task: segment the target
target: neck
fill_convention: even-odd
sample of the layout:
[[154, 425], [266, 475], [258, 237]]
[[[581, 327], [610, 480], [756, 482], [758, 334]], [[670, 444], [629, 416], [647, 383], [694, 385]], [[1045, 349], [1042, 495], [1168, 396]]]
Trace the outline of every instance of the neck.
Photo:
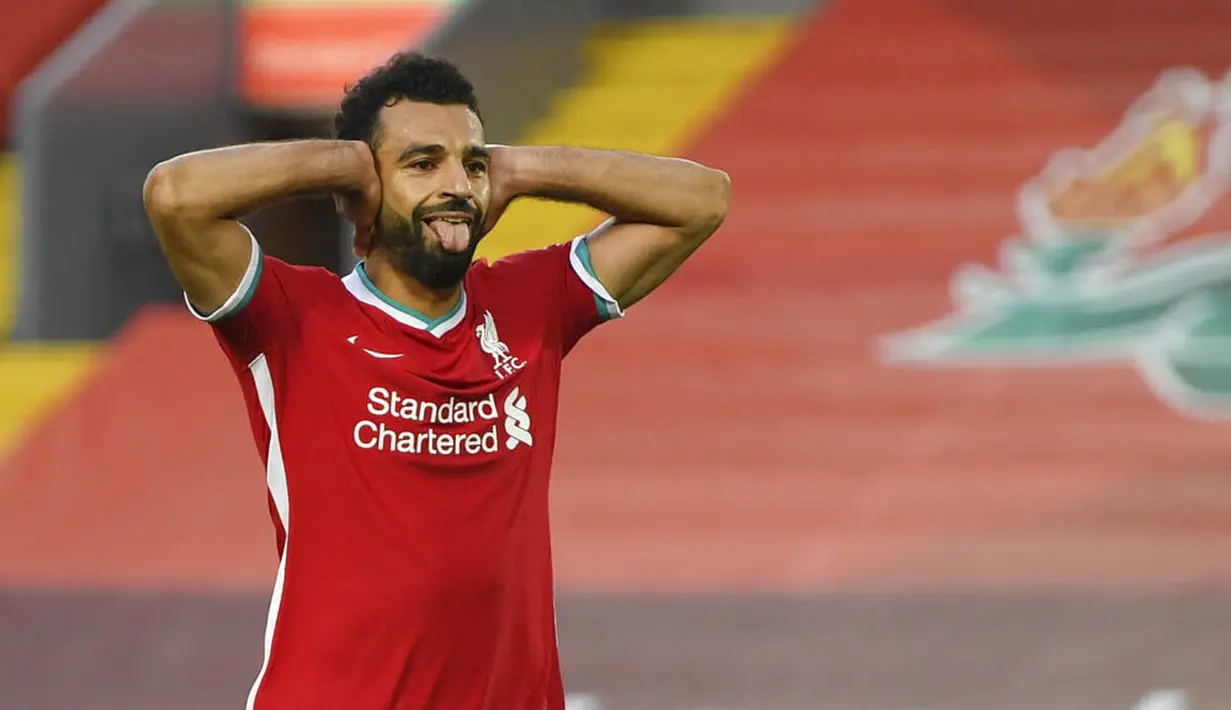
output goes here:
[[398, 303], [432, 319], [438, 318], [449, 312], [458, 302], [461, 292], [460, 285], [440, 290], [431, 289], [393, 265], [381, 250], [374, 250], [364, 262], [364, 267], [370, 280], [384, 295]]

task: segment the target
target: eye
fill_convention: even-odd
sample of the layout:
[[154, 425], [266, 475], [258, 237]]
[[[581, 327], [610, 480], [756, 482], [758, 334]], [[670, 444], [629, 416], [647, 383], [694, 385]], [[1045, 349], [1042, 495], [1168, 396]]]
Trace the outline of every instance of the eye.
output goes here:
[[425, 159], [418, 160], [410, 164], [410, 167], [417, 170], [431, 170], [434, 166], [433, 161]]
[[473, 174], [480, 175], [487, 172], [487, 166], [485, 162], [481, 161], [472, 161], [467, 164], [467, 170]]

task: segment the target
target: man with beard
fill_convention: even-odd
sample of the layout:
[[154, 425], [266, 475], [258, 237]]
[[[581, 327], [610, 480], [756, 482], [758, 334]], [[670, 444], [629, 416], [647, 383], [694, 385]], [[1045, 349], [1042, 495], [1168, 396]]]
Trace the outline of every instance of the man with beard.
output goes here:
[[[656, 288], [720, 226], [728, 206], [729, 184], [726, 174], [685, 160], [564, 147], [488, 146], [472, 87], [452, 64], [406, 52], [350, 87], [335, 120], [337, 139], [242, 145], [182, 155], [154, 167], [144, 187], [147, 212], [191, 311], [209, 324], [240, 382], [266, 475], [279, 559], [265, 637], [265, 657], [247, 701], [249, 710], [565, 710], [555, 630], [548, 501], [561, 361], [579, 339]], [[267, 256], [238, 218], [277, 199], [319, 190], [335, 193], [340, 211], [354, 223], [359, 265], [345, 278]], [[585, 203], [611, 216], [598, 229], [569, 241], [488, 263], [471, 261], [475, 248], [512, 200], [526, 196]]]

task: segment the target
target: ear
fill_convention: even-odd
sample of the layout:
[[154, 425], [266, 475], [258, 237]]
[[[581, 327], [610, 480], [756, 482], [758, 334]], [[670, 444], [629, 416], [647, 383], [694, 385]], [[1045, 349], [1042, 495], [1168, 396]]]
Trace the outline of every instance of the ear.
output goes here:
[[353, 251], [357, 257], [362, 259], [367, 257], [370, 253], [373, 245], [373, 239], [374, 235], [371, 233], [364, 235], [359, 234], [356, 229], [352, 242]]

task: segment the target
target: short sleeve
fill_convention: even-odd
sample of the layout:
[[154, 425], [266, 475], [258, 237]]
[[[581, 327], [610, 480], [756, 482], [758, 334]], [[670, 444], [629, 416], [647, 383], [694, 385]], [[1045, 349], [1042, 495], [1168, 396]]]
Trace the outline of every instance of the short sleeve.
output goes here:
[[220, 307], [210, 314], [202, 314], [184, 297], [189, 311], [198, 319], [209, 324], [226, 355], [236, 369], [245, 368], [260, 355], [285, 344], [294, 336], [295, 324], [291, 301], [287, 293], [287, 282], [292, 266], [265, 254], [250, 231], [251, 256], [242, 280], [234, 292]]
[[561, 270], [562, 281], [560, 302], [561, 312], [561, 333], [563, 349], [566, 353], [583, 337], [593, 329], [604, 322], [623, 317], [624, 313], [618, 302], [608, 291], [595, 274], [591, 263], [587, 234], [575, 238], [566, 245], [560, 245], [554, 248], [567, 252], [567, 264], [563, 264]]
[[624, 316], [624, 311], [595, 274], [591, 262], [587, 234], [568, 241], [512, 254], [498, 260], [481, 274], [490, 298], [514, 300], [524, 305], [522, 311], [540, 322], [538, 326], [545, 329], [544, 336], [563, 357], [587, 334], [600, 324]]

